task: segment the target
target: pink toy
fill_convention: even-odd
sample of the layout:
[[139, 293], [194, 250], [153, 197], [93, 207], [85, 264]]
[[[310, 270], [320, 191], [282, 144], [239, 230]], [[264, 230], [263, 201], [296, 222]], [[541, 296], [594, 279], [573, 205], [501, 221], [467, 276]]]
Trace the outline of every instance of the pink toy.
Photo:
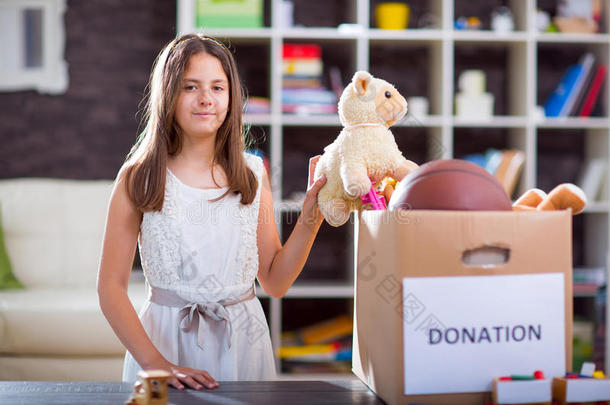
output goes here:
[[387, 208], [385, 197], [376, 191], [375, 188], [376, 182], [372, 181], [371, 183], [371, 187], [368, 193], [361, 196], [362, 204], [365, 205], [371, 204], [370, 205], [373, 210], [383, 210]]

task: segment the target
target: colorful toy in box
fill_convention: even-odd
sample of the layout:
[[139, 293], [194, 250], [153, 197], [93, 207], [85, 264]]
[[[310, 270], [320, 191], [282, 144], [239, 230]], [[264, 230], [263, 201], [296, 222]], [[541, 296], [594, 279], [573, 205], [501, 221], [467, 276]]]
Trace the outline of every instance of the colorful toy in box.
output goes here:
[[361, 196], [362, 203], [364, 208], [375, 210], [383, 210], [387, 208], [385, 197], [376, 187], [376, 182], [372, 181], [371, 188], [367, 194]]
[[326, 147], [316, 167], [315, 179], [325, 173], [327, 181], [318, 196], [318, 204], [325, 219], [332, 226], [342, 226], [349, 218], [351, 210], [360, 210], [363, 204], [360, 197], [371, 190], [372, 182], [378, 183], [388, 176], [400, 180], [410, 172], [416, 169], [418, 165], [406, 159], [399, 150], [389, 127], [403, 118], [407, 111], [407, 103], [403, 96], [389, 83], [381, 79], [375, 78], [368, 72], [359, 71], [354, 74], [351, 82], [343, 91], [338, 106], [340, 121], [344, 127], [334, 142]]
[[563, 405], [580, 403], [607, 404], [610, 399], [610, 378], [606, 378], [602, 370], [595, 370], [595, 364], [591, 362], [584, 362], [579, 373], [568, 373], [563, 377], [554, 377], [552, 384], [552, 388], [554, 404], [559, 404]]
[[519, 403], [520, 404], [551, 404], [552, 397], [551, 388], [551, 380], [546, 379], [542, 371], [538, 370], [531, 375], [513, 375], [494, 378], [492, 384], [492, 397], [494, 405]]

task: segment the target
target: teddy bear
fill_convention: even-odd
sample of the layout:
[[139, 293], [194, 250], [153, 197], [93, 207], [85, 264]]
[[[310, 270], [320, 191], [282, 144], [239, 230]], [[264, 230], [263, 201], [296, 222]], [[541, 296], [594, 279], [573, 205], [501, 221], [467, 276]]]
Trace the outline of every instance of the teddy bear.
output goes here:
[[389, 176], [399, 181], [419, 165], [406, 159], [398, 148], [393, 135], [389, 128], [405, 116], [407, 109], [407, 101], [389, 82], [374, 77], [366, 71], [358, 71], [354, 75], [350, 83], [344, 90], [338, 103], [338, 113], [343, 128], [333, 143], [327, 146], [317, 164], [315, 172], [315, 179], [325, 174], [327, 181], [318, 194], [318, 205], [326, 221], [331, 225], [337, 227], [347, 222], [351, 211], [362, 209], [361, 197], [371, 190], [372, 185]]
[[587, 199], [584, 191], [574, 184], [568, 183], [564, 183], [555, 187], [551, 192], [547, 194], [543, 191], [537, 188], [531, 189], [526, 192], [513, 203], [513, 210], [518, 211], [537, 211], [556, 210], [571, 209], [573, 216], [583, 211], [587, 203]]

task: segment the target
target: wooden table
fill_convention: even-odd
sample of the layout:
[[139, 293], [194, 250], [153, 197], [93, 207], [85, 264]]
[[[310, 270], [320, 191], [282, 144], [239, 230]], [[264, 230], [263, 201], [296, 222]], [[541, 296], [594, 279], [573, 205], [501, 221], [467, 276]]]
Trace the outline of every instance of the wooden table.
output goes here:
[[[262, 405], [279, 405], [368, 404], [384, 404], [361, 382], [357, 380], [347, 381], [277, 381], [255, 382], [220, 382], [220, 387], [212, 391], [178, 390], [169, 388], [169, 403], [179, 405], [185, 404]], [[121, 382], [42, 382], [20, 381], [0, 381], [0, 404], [86, 404], [90, 405], [105, 404], [121, 405], [127, 400], [133, 390], [132, 384]]]

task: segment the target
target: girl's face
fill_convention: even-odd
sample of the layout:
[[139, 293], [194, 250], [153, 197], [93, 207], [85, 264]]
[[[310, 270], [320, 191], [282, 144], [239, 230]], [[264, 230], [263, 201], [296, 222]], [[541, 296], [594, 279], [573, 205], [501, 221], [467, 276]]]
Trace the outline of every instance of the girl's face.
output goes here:
[[220, 62], [217, 58], [206, 53], [198, 53], [191, 56], [184, 74], [177, 102], [175, 117], [183, 135], [194, 139], [215, 136], [218, 129], [225, 120], [229, 104], [229, 82]]

